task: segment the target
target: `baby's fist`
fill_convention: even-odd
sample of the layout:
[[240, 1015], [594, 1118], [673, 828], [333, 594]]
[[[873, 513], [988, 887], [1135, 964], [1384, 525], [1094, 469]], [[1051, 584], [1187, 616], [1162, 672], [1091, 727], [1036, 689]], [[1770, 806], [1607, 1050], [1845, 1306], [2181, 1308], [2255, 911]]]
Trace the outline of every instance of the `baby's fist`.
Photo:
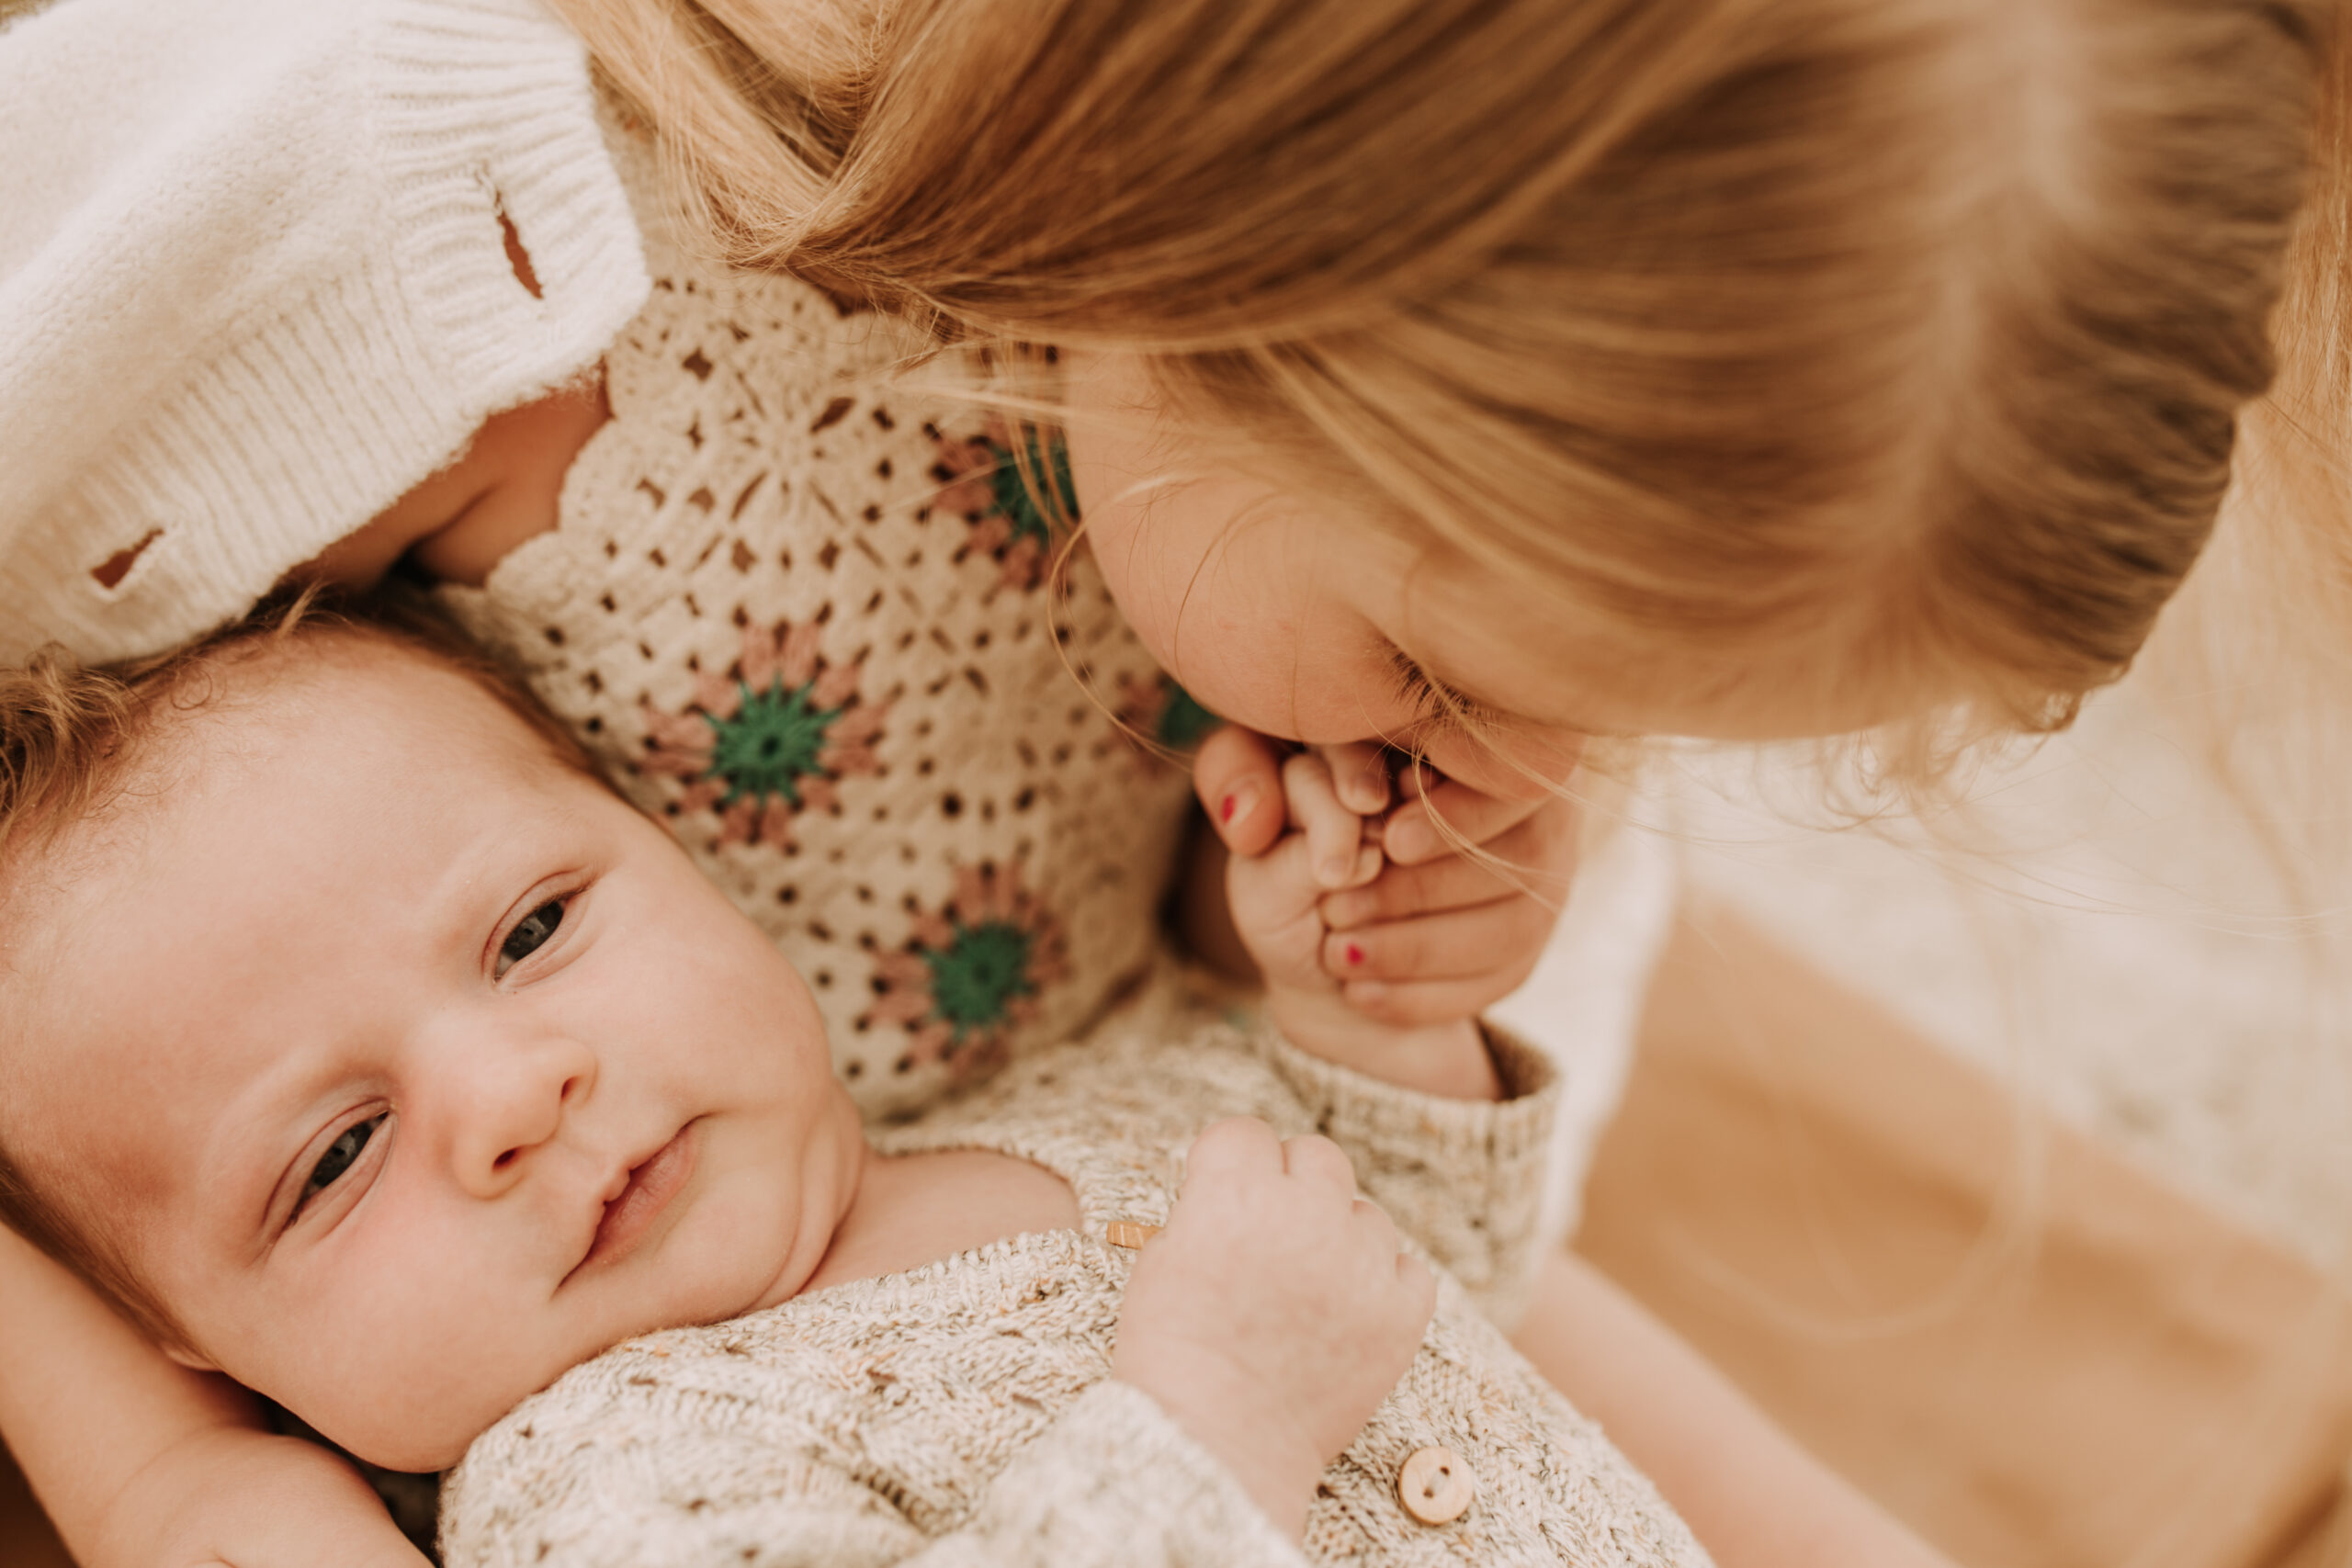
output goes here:
[[1323, 1467], [1351, 1442], [1410, 1363], [1434, 1308], [1435, 1282], [1427, 1268], [1401, 1251], [1395, 1226], [1375, 1206], [1359, 1198], [1347, 1156], [1327, 1139], [1308, 1135], [1280, 1143], [1262, 1121], [1232, 1118], [1205, 1128], [1191, 1147], [1184, 1184], [1165, 1231], [1148, 1244], [1129, 1278], [1113, 1360], [1113, 1375], [1150, 1393], [1174, 1419], [1229, 1468], [1278, 1524], [1295, 1532]]
[[1234, 856], [1227, 870], [1227, 900], [1236, 930], [1271, 991], [1337, 996], [1339, 985], [1322, 960], [1328, 930], [1319, 907], [1327, 894], [1364, 886], [1378, 876], [1384, 862], [1363, 818], [1341, 803], [1328, 758], [1312, 750], [1289, 756], [1281, 768], [1285, 830], [1269, 851], [1255, 857]]

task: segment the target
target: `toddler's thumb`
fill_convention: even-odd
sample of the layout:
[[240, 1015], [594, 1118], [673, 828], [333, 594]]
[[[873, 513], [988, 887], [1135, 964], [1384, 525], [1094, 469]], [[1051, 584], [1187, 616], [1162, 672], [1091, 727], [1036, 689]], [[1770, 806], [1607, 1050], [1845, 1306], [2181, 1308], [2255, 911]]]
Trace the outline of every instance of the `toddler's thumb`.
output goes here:
[[1193, 773], [1196, 793], [1218, 835], [1232, 853], [1250, 858], [1264, 852], [1278, 838], [1284, 823], [1280, 772], [1283, 756], [1275, 741], [1238, 725], [1227, 724], [1206, 738], [1196, 755]]

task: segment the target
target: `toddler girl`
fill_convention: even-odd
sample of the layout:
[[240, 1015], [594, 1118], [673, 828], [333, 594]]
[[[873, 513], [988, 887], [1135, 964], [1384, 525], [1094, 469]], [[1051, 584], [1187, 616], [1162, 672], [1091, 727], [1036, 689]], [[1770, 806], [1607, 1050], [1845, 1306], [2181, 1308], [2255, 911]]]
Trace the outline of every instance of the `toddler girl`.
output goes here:
[[[105, 1280], [179, 1359], [228, 1371], [363, 1456], [410, 1470], [458, 1466], [444, 1504], [446, 1560], [459, 1564], [1388, 1562], [1696, 1564], [1705, 1558], [1651, 1489], [1513, 1353], [1463, 1287], [1508, 1303], [1525, 1290], [1555, 1077], [1542, 1055], [1464, 1021], [1398, 1031], [1347, 1010], [1322, 967], [1316, 849], [1346, 843], [1354, 884], [1379, 863], [1311, 756], [1284, 768], [1286, 839], [1230, 879], [1235, 924], [1266, 976], [1269, 1031], [1238, 1031], [1160, 987], [1080, 1048], [1044, 1054], [868, 1145], [802, 978], [512, 685], [416, 628], [312, 618], [242, 628], [118, 679], [50, 661], [12, 682], [0, 743], [19, 762], [0, 808], [0, 919], [8, 934], [9, 1091], [0, 1130], [8, 1221]], [[1392, 1220], [1462, 1285], [1403, 1255]]]

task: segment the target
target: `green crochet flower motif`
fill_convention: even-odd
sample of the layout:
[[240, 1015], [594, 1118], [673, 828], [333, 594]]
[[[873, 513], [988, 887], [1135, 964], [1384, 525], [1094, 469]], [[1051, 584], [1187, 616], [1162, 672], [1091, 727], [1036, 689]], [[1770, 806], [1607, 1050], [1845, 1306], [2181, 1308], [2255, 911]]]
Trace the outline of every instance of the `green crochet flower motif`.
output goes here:
[[802, 803], [798, 783], [804, 776], [823, 772], [820, 761], [827, 730], [842, 716], [841, 708], [819, 708], [812, 700], [813, 680], [787, 691], [779, 678], [760, 693], [739, 682], [739, 706], [732, 717], [709, 716], [714, 738], [707, 775], [724, 783], [727, 791], [718, 803], [722, 808], [745, 795], [782, 797], [797, 807]]
[[1114, 714], [1119, 727], [1150, 763], [1182, 762], [1180, 754], [1190, 752], [1225, 721], [1204, 706], [1172, 677], [1156, 671], [1148, 679], [1122, 673], [1117, 687], [1119, 701]]
[[944, 950], [923, 949], [922, 956], [930, 968], [933, 1016], [949, 1023], [958, 1043], [972, 1032], [1004, 1022], [1015, 999], [1034, 995], [1036, 987], [1026, 975], [1035, 941], [1034, 934], [1002, 919], [988, 919], [972, 926], [955, 922], [953, 938]]
[[1190, 750], [1224, 721], [1204, 706], [1171, 677], [1162, 675], [1163, 699], [1155, 733], [1156, 739], [1173, 749]]
[[[995, 512], [1008, 521], [1013, 543], [1030, 539], [1040, 552], [1051, 547], [1053, 525], [1024, 480], [1011, 445], [1000, 443], [992, 431], [989, 445], [996, 465], [989, 476]], [[1051, 432], [1041, 443], [1039, 431], [1035, 425], [1023, 428], [1028, 468], [1050, 485], [1061, 516], [1076, 519], [1077, 502], [1066, 444], [1059, 431]]]
[[935, 504], [965, 517], [971, 525], [970, 547], [990, 554], [1000, 562], [1004, 583], [1019, 589], [1036, 585], [1051, 558], [1056, 523], [1075, 522], [1079, 509], [1066, 445], [1060, 433], [1024, 424], [1019, 434], [1028, 473], [1052, 491], [1053, 506], [1042, 506], [1015, 457], [1015, 435], [1001, 418], [991, 416], [983, 434], [970, 438], [939, 438], [939, 460], [932, 471], [941, 484]]
[[820, 627], [786, 624], [770, 628], [745, 627], [741, 653], [732, 674], [702, 673], [694, 706], [681, 715], [644, 709], [649, 749], [641, 765], [684, 780], [679, 803], [687, 808], [715, 810], [722, 820], [721, 842], [789, 844], [795, 814], [830, 809], [837, 803], [836, 780], [879, 770], [874, 750], [889, 704], [860, 701], [858, 664], [834, 665], [820, 654]]
[[918, 912], [906, 947], [881, 954], [875, 964], [878, 996], [863, 1022], [900, 1024], [912, 1035], [901, 1070], [921, 1063], [945, 1060], [959, 1076], [967, 1076], [1002, 1059], [1012, 1030], [1036, 1018], [1040, 992], [1067, 974], [1065, 942], [1058, 920], [1021, 884], [1018, 867], [965, 868], [956, 895], [942, 912]]

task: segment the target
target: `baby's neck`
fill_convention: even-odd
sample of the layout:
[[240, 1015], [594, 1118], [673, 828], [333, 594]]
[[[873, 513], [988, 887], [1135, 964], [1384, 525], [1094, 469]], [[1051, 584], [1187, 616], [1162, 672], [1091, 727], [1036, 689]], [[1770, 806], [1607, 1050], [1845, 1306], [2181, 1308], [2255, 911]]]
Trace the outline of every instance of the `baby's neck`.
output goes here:
[[1080, 1218], [1075, 1194], [1064, 1180], [1040, 1167], [1011, 1156], [982, 1150], [959, 1150], [897, 1156], [880, 1156], [867, 1151], [858, 1190], [816, 1270], [802, 1286], [800, 1293], [912, 1269], [1013, 1235], [1076, 1227]]

